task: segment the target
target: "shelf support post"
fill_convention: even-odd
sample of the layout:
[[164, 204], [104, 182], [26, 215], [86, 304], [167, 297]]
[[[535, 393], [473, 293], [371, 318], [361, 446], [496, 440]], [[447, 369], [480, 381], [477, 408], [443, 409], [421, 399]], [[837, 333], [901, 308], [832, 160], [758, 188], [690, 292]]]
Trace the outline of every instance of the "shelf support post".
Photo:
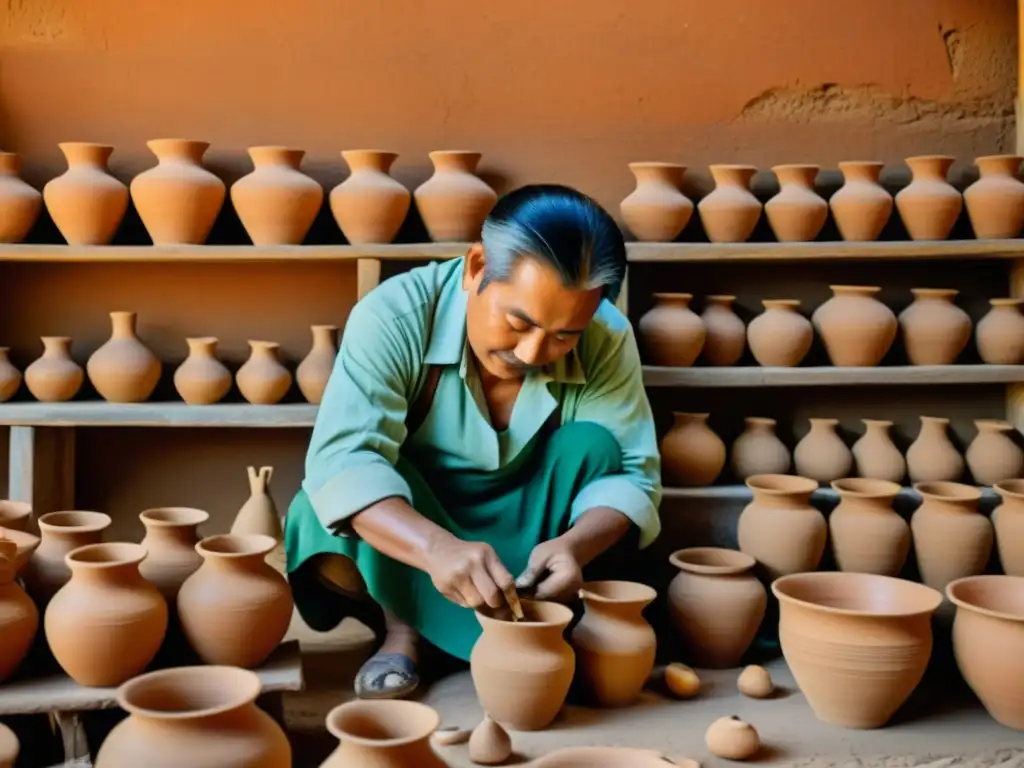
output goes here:
[[14, 500], [27, 502], [32, 506], [35, 518], [52, 511], [74, 508], [75, 454], [75, 430], [68, 427], [49, 427], [11, 426], [9, 441], [9, 495]]

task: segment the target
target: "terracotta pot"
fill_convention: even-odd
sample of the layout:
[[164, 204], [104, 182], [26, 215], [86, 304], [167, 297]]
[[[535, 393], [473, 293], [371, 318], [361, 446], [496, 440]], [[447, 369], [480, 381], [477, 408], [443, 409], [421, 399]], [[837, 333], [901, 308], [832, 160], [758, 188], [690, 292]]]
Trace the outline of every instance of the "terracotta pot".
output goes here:
[[889, 431], [894, 422], [887, 420], [861, 419], [867, 431], [853, 444], [852, 451], [857, 475], [863, 478], [901, 483], [906, 474], [906, 462], [902, 454], [892, 440]]
[[753, 640], [765, 614], [767, 601], [765, 589], [753, 574], [754, 558], [739, 551], [712, 547], [698, 547], [679, 550], [670, 556], [670, 563], [680, 571], [669, 584], [668, 597], [670, 614], [688, 655], [695, 665], [702, 668], [731, 668], [737, 666]]
[[10, 530], [21, 532], [27, 531], [29, 522], [32, 516], [32, 505], [26, 502], [14, 500], [0, 500], [0, 539]]
[[161, 670], [136, 677], [120, 687], [117, 694], [118, 705], [130, 715], [114, 727], [101, 745], [96, 758], [95, 768], [121, 768], [144, 765], [152, 768], [292, 768], [291, 747], [281, 727], [254, 703], [262, 688], [259, 676], [245, 670], [223, 666], [195, 666]]
[[750, 190], [750, 183], [757, 170], [755, 166], [718, 164], [708, 166], [715, 183], [715, 189], [696, 205], [704, 228], [710, 242], [744, 242], [750, 237], [761, 216], [762, 204]]
[[311, 325], [313, 342], [310, 352], [300, 363], [296, 370], [296, 378], [300, 391], [309, 403], [320, 404], [329, 378], [333, 370], [337, 352], [336, 341], [338, 326], [332, 325]]
[[707, 332], [704, 322], [689, 306], [693, 296], [688, 293], [659, 293], [654, 294], [655, 305], [639, 319], [638, 328], [648, 360], [655, 365], [675, 367], [687, 367], [693, 364], [704, 348]]
[[0, 402], [4, 402], [10, 399], [17, 391], [20, 387], [22, 380], [22, 374], [11, 363], [9, 359], [9, 347], [0, 347]]
[[872, 367], [878, 365], [886, 355], [897, 335], [898, 323], [895, 313], [874, 297], [881, 291], [880, 287], [832, 285], [833, 297], [816, 309], [812, 316], [812, 323], [821, 337], [828, 355], [834, 366]]
[[824, 516], [810, 504], [810, 496], [818, 487], [817, 481], [804, 477], [785, 475], [758, 475], [747, 478], [745, 483], [753, 493], [753, 499], [741, 513], [738, 525], [738, 541], [740, 550], [753, 557], [771, 578], [816, 569], [824, 553], [827, 541], [827, 524]]
[[108, 145], [80, 142], [67, 142], [58, 144], [68, 163], [68, 171], [44, 185], [43, 198], [54, 223], [69, 245], [107, 245], [114, 237], [128, 208], [129, 192], [125, 185], [110, 174], [107, 164], [114, 148]]
[[747, 426], [745, 431], [734, 441], [731, 452], [731, 467], [738, 480], [744, 480], [752, 475], [765, 474], [786, 474], [790, 471], [792, 462], [790, 451], [775, 433], [776, 419], [757, 417], [747, 417], [745, 421]]
[[278, 543], [267, 535], [210, 535], [195, 546], [204, 561], [201, 567], [185, 580], [178, 593], [177, 608], [186, 637], [201, 659], [207, 663], [253, 668], [263, 663], [283, 640], [292, 616], [293, 604], [290, 588], [284, 577], [264, 562], [266, 557]]
[[832, 482], [832, 488], [839, 494], [840, 502], [829, 516], [829, 529], [833, 553], [839, 570], [845, 571], [895, 576], [902, 570], [910, 550], [911, 538], [909, 525], [892, 507], [902, 488], [898, 483], [885, 480], [861, 478], [845, 478]]
[[667, 484], [689, 486], [704, 486], [712, 484], [724, 468], [726, 457], [726, 447], [722, 440], [707, 425], [708, 414], [696, 414], [673, 412], [674, 424], [661, 440], [662, 472]]
[[1014, 479], [1001, 482], [993, 486], [993, 490], [1001, 497], [1001, 502], [993, 511], [991, 516], [1000, 563], [1004, 573], [1015, 576], [1024, 576], [1024, 479]]
[[921, 428], [917, 437], [907, 450], [906, 460], [909, 477], [912, 483], [940, 481], [955, 481], [960, 479], [965, 469], [964, 460], [949, 438], [948, 431], [949, 419], [942, 417], [920, 416]]
[[446, 764], [434, 753], [429, 739], [441, 721], [435, 709], [419, 702], [394, 700], [363, 700], [346, 702], [333, 708], [328, 714], [326, 720], [327, 730], [341, 742], [319, 768], [413, 768], [445, 768]]
[[962, 194], [947, 181], [948, 172], [954, 161], [954, 157], [942, 155], [928, 155], [907, 158], [906, 163], [910, 167], [913, 177], [911, 183], [895, 195], [895, 205], [912, 240], [946, 240], [962, 211], [963, 201]]
[[330, 206], [336, 222], [350, 244], [377, 243], [391, 243], [399, 232], [411, 205], [411, 194], [407, 188], [389, 175], [391, 167], [399, 155], [393, 152], [374, 150], [348, 150], [340, 153], [351, 169], [350, 176], [330, 192]]
[[525, 621], [513, 621], [509, 609], [475, 613], [484, 631], [471, 651], [470, 668], [475, 690], [483, 708], [495, 721], [519, 731], [541, 730], [552, 722], [561, 709], [574, 676], [575, 654], [563, 635], [573, 617], [572, 609], [555, 603], [523, 599], [521, 603], [526, 617]]
[[1016, 432], [1013, 425], [1003, 420], [987, 419], [974, 420], [978, 433], [965, 452], [966, 463], [976, 484], [981, 485], [994, 485], [999, 482], [1020, 477], [1024, 471], [1024, 452], [1008, 434]]
[[810, 418], [810, 431], [795, 446], [793, 457], [797, 474], [825, 483], [848, 476], [853, 468], [853, 454], [836, 432], [839, 421], [833, 418]]
[[17, 153], [0, 152], [0, 243], [21, 243], [31, 230], [38, 218], [42, 205], [42, 194], [20, 178], [21, 158]]
[[44, 605], [71, 577], [71, 571], [65, 560], [66, 555], [81, 546], [102, 542], [104, 531], [111, 525], [112, 519], [100, 511], [53, 511], [39, 517], [40, 543], [31, 558], [26, 573], [26, 589], [39, 605]]
[[40, 402], [64, 402], [72, 399], [78, 394], [85, 377], [85, 371], [70, 356], [70, 346], [72, 341], [71, 337], [41, 337], [44, 350], [43, 354], [26, 368], [24, 376], [26, 386], [31, 394]]
[[629, 231], [640, 241], [659, 242], [671, 242], [684, 230], [692, 215], [695, 205], [682, 193], [681, 188], [686, 167], [678, 164], [661, 162], [633, 162], [628, 165], [636, 180], [636, 188], [620, 203], [620, 212]]
[[1014, 298], [994, 298], [990, 300], [991, 309], [976, 325], [976, 344], [979, 355], [984, 362], [989, 364], [1018, 365], [1024, 362], [1024, 317], [1019, 310], [1024, 299]]
[[158, 384], [162, 371], [161, 362], [140, 340], [136, 334], [136, 313], [128, 311], [109, 312], [112, 324], [112, 334], [109, 340], [91, 355], [87, 361], [86, 368], [90, 381], [101, 396], [109, 402], [124, 403], [144, 402], [149, 398]]
[[481, 156], [480, 152], [468, 151], [435, 151], [428, 154], [435, 168], [433, 175], [415, 190], [414, 197], [425, 227], [433, 241], [456, 242], [480, 240], [482, 224], [496, 202], [497, 195], [487, 184], [475, 175]]
[[963, 195], [968, 215], [977, 238], [1018, 238], [1024, 225], [1024, 185], [1018, 177], [1022, 158], [1014, 155], [979, 156], [975, 162], [980, 172], [980, 178], [965, 189]]
[[741, 359], [746, 347], [746, 326], [733, 310], [733, 303], [737, 297], [729, 295], [712, 295], [706, 297], [706, 306], [700, 317], [707, 331], [703, 348], [703, 356], [707, 364], [714, 366], [733, 366]]
[[159, 164], [135, 177], [130, 185], [132, 199], [146, 229], [155, 245], [204, 244], [223, 206], [226, 193], [225, 183], [202, 166], [202, 159], [209, 146], [209, 142], [180, 139], [159, 139], [147, 141], [147, 146], [157, 157]]
[[660, 751], [622, 747], [570, 747], [556, 750], [540, 758], [525, 765], [525, 768], [670, 768], [670, 764]]
[[878, 181], [885, 163], [873, 161], [842, 161], [838, 166], [844, 177], [844, 185], [829, 199], [829, 206], [842, 238], [847, 241], [876, 241], [890, 218], [894, 205], [892, 196]]
[[16, 735], [7, 725], [0, 724], [0, 768], [14, 768], [20, 753], [20, 744]]
[[249, 148], [248, 152], [254, 164], [254, 170], [234, 183], [229, 190], [232, 204], [242, 224], [254, 245], [297, 245], [303, 243], [320, 210], [325, 195], [321, 185], [299, 170], [305, 151], [278, 146], [259, 146]]
[[594, 702], [603, 707], [622, 707], [634, 703], [651, 674], [654, 665], [657, 642], [654, 631], [643, 615], [643, 610], [657, 598], [657, 591], [645, 585], [626, 581], [597, 581], [585, 583], [579, 594], [585, 607], [584, 615], [572, 632], [571, 639], [576, 654], [577, 666], [586, 690]]
[[278, 403], [288, 392], [292, 385], [293, 377], [290, 371], [282, 365], [279, 359], [279, 351], [280, 345], [276, 342], [251, 339], [248, 343], [251, 351], [249, 359], [237, 370], [235, 378], [239, 391], [250, 404], [271, 405]]
[[915, 553], [922, 582], [939, 591], [943, 591], [948, 583], [957, 579], [981, 573], [985, 570], [993, 548], [994, 536], [992, 522], [978, 510], [981, 491], [975, 487], [953, 482], [915, 483], [914, 488], [922, 498], [922, 503], [911, 516], [911, 528]]
[[914, 301], [899, 314], [899, 321], [902, 329], [903, 341], [911, 365], [949, 365], [954, 363], [971, 338], [972, 323], [968, 314], [953, 303], [959, 291], [952, 289], [913, 288]]
[[[17, 571], [17, 546], [13, 541], [0, 537], [0, 682], [4, 681], [14, 673], [27, 655], [35, 638], [39, 624], [39, 612], [33, 601], [25, 592], [16, 579]], [[0, 745], [4, 741], [0, 737]]]
[[885, 725], [920, 683], [930, 659], [933, 645], [931, 617], [942, 602], [942, 595], [934, 589], [908, 581], [875, 574], [823, 572], [790, 575], [773, 582], [772, 589], [780, 604], [779, 638], [785, 660], [817, 719], [846, 728], [871, 729]]
[[762, 301], [765, 311], [750, 322], [747, 329], [747, 341], [752, 354], [759, 365], [767, 367], [797, 367], [809, 351], [813, 343], [814, 333], [812, 325], [799, 311], [800, 301], [789, 299], [766, 300]]
[[283, 542], [282, 518], [279, 514], [270, 492], [270, 484], [273, 473], [273, 466], [261, 466], [258, 471], [252, 466], [248, 466], [247, 473], [250, 491], [249, 497], [238, 511], [231, 526], [230, 533], [234, 535], [243, 535], [256, 534], [273, 538], [278, 543], [267, 557], [267, 562], [284, 574], [286, 570], [286, 560]]
[[780, 242], [794, 242], [811, 241], [816, 239], [828, 216], [828, 203], [815, 192], [814, 183], [821, 166], [805, 164], [776, 165], [772, 169], [780, 182], [780, 191], [765, 204], [764, 209], [773, 233]]
[[221, 401], [231, 389], [232, 377], [227, 367], [216, 358], [218, 339], [214, 337], [186, 338], [190, 354], [175, 371], [173, 379], [176, 390], [186, 404], [193, 405], [209, 405]]
[[165, 507], [144, 510], [139, 516], [147, 532], [141, 543], [149, 554], [139, 567], [141, 575], [156, 587], [172, 608], [181, 584], [202, 565], [202, 558], [196, 550], [198, 540], [197, 527], [209, 520], [209, 513], [200, 509], [185, 507]]

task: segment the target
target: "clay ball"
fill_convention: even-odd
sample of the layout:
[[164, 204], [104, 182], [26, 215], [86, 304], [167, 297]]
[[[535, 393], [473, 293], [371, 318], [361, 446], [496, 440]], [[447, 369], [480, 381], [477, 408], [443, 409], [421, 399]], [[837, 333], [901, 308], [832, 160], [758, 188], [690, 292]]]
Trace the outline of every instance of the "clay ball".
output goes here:
[[761, 699], [770, 697], [774, 691], [774, 684], [768, 671], [763, 667], [756, 665], [750, 665], [743, 670], [736, 681], [739, 692], [751, 698]]
[[700, 691], [701, 685], [700, 678], [693, 669], [680, 663], [671, 663], [666, 668], [664, 675], [666, 686], [672, 694], [680, 698], [689, 698], [694, 696]]
[[482, 765], [497, 765], [507, 760], [512, 755], [512, 746], [510, 736], [504, 728], [492, 720], [489, 716], [485, 716], [484, 720], [474, 729], [469, 739], [469, 756], [472, 762]]
[[707, 747], [711, 753], [719, 757], [732, 760], [745, 760], [755, 755], [760, 749], [761, 745], [759, 736], [754, 727], [735, 716], [726, 716], [718, 719], [711, 724], [705, 734], [705, 739]]
[[471, 732], [466, 730], [453, 727], [449, 728], [440, 729], [434, 733], [433, 741], [437, 744], [443, 746], [451, 746], [464, 743], [470, 739]]

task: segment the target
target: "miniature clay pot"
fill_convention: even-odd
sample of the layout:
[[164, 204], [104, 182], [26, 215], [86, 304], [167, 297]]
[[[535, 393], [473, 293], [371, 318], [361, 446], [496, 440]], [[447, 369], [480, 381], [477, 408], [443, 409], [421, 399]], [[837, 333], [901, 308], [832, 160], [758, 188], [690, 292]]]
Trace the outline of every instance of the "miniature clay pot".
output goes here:
[[767, 596], [764, 588], [754, 575], [755, 560], [751, 556], [735, 550], [711, 547], [698, 547], [679, 550], [670, 556], [670, 563], [680, 570], [669, 584], [668, 595], [670, 615], [690, 659], [697, 666], [703, 668], [731, 668], [737, 666], [754, 638], [766, 611]]
[[22, 380], [22, 374], [9, 360], [9, 347], [0, 347], [0, 402], [4, 402], [10, 399], [17, 391], [20, 387]]
[[620, 212], [629, 231], [640, 241], [657, 242], [671, 242], [682, 232], [692, 216], [694, 205], [682, 192], [681, 188], [686, 167], [678, 164], [662, 162], [633, 162], [628, 165], [636, 180], [636, 188], [620, 203]]
[[898, 322], [894, 313], [875, 297], [882, 289], [874, 286], [858, 286], [832, 285], [833, 297], [816, 309], [812, 316], [812, 323], [821, 337], [830, 360], [834, 366], [872, 367], [878, 365], [889, 350], [898, 333]]
[[737, 479], [742, 480], [756, 474], [786, 474], [790, 471], [792, 463], [790, 451], [775, 432], [776, 419], [757, 417], [746, 417], [746, 430], [732, 444], [731, 457], [731, 467]]
[[713, 755], [731, 760], [740, 761], [746, 760], [757, 754], [761, 747], [760, 737], [754, 727], [735, 716], [727, 716], [716, 719], [708, 728], [705, 734], [705, 742], [708, 749]]
[[964, 460], [949, 438], [948, 429], [949, 419], [942, 417], [920, 416], [921, 428], [917, 437], [907, 450], [906, 459], [908, 473], [911, 483], [939, 481], [955, 481], [960, 479], [965, 469]]
[[902, 569], [910, 550], [911, 538], [909, 525], [892, 507], [902, 488], [898, 483], [885, 480], [862, 478], [845, 478], [832, 482], [832, 487], [839, 495], [840, 501], [828, 518], [831, 544], [838, 570], [844, 571], [896, 576]]
[[1014, 155], [994, 155], [975, 158], [975, 162], [980, 172], [980, 178], [964, 190], [963, 198], [976, 238], [1017, 238], [1024, 227], [1024, 185], [1018, 177], [1022, 158]]
[[31, 230], [38, 218], [42, 205], [42, 194], [20, 178], [21, 158], [17, 153], [0, 152], [0, 243], [11, 244], [21, 243]]
[[663, 754], [657, 751], [624, 747], [570, 747], [553, 751], [535, 761], [526, 764], [525, 768], [670, 768], [672, 763], [667, 762]]
[[158, 589], [168, 602], [169, 607], [174, 608], [177, 594], [183, 582], [202, 565], [202, 558], [196, 550], [198, 540], [197, 527], [209, 520], [209, 513], [200, 509], [185, 507], [165, 507], [145, 510], [139, 515], [146, 532], [141, 544], [149, 554], [139, 566], [140, 574]]
[[17, 545], [9, 539], [0, 538], [0, 681], [4, 681], [14, 673], [28, 654], [36, 635], [39, 624], [39, 612], [35, 604], [16, 580], [18, 560], [17, 555]]
[[86, 364], [86, 371], [92, 384], [100, 395], [109, 402], [122, 403], [144, 402], [151, 396], [159, 381], [162, 370], [161, 362], [140, 340], [136, 334], [136, 313], [128, 311], [109, 312], [112, 324], [112, 334], [109, 340], [90, 356]]
[[214, 337], [186, 338], [190, 354], [175, 371], [173, 379], [176, 390], [184, 402], [190, 405], [207, 405], [216, 403], [223, 399], [231, 389], [232, 377], [226, 366], [217, 359], [216, 354], [218, 339]]
[[676, 367], [689, 367], [694, 363], [705, 345], [707, 330], [703, 321], [689, 306], [693, 296], [688, 293], [659, 293], [654, 294], [655, 305], [639, 319], [638, 328], [648, 360], [654, 365]]
[[1024, 362], [1024, 317], [1020, 309], [1024, 299], [1016, 298], [994, 298], [990, 300], [991, 309], [976, 325], [975, 339], [978, 352], [983, 362], [989, 364], [1018, 365]]
[[504, 763], [513, 753], [511, 739], [507, 731], [485, 714], [484, 719], [474, 728], [470, 736], [468, 747], [470, 759], [473, 763], [480, 765], [498, 765]]
[[475, 175], [482, 154], [474, 151], [435, 151], [428, 154], [435, 168], [433, 175], [413, 192], [414, 198], [424, 224], [432, 240], [436, 242], [459, 242], [480, 240], [482, 224], [496, 202], [497, 196], [493, 189]]
[[829, 206], [841, 236], [846, 241], [876, 241], [891, 217], [894, 204], [892, 195], [878, 182], [884, 163], [875, 161], [841, 161], [838, 166], [844, 177], [844, 185], [833, 194], [829, 201]]
[[701, 315], [706, 331], [702, 354], [706, 363], [713, 366], [733, 366], [741, 359], [746, 347], [746, 326], [732, 308], [736, 297], [729, 295], [712, 295], [706, 297], [706, 306]]
[[330, 206], [336, 222], [350, 244], [391, 243], [398, 233], [409, 211], [412, 197], [408, 189], [389, 175], [391, 167], [398, 157], [398, 153], [376, 150], [348, 150], [340, 153], [351, 170], [350, 176], [330, 192]]
[[993, 524], [997, 549], [1002, 570], [1007, 575], [1024, 576], [1024, 480], [1020, 479], [1004, 480], [994, 485], [993, 490], [1001, 497], [1001, 501], [992, 513], [991, 519]]
[[43, 189], [43, 198], [50, 215], [58, 229], [69, 245], [107, 245], [114, 237], [128, 208], [129, 192], [125, 185], [110, 174], [107, 164], [113, 151], [113, 146], [83, 142], [65, 142], [58, 145], [67, 160], [68, 168], [62, 175], [48, 182]]
[[857, 475], [864, 478], [900, 483], [906, 474], [906, 462], [902, 454], [892, 440], [889, 431], [893, 424], [890, 420], [861, 419], [866, 429], [864, 434], [854, 443], [851, 450], [855, 463]]
[[914, 301], [901, 312], [898, 319], [902, 330], [903, 342], [911, 365], [952, 365], [969, 342], [972, 332], [972, 323], [968, 314], [954, 304], [954, 300], [960, 291], [951, 289], [912, 288]]
[[260, 146], [249, 148], [248, 152], [254, 164], [254, 170], [234, 183], [229, 190], [232, 204], [242, 224], [254, 245], [297, 245], [302, 243], [316, 218], [323, 202], [324, 192], [320, 184], [299, 170], [305, 151], [279, 146]]
[[927, 586], [887, 576], [846, 572], [820, 572], [789, 575], [773, 582], [772, 589], [780, 604], [779, 640], [786, 661], [817, 719], [846, 728], [871, 729], [885, 725], [920, 683], [930, 659], [933, 645], [931, 617], [942, 602], [942, 594]]
[[757, 170], [755, 166], [719, 164], [708, 166], [716, 187], [698, 203], [697, 207], [705, 232], [711, 242], [745, 242], [753, 232], [761, 216], [762, 204], [750, 190], [750, 183]]
[[47, 513], [38, 518], [40, 541], [30, 560], [26, 573], [26, 589], [39, 605], [45, 604], [71, 577], [71, 571], [65, 560], [66, 555], [81, 546], [100, 543], [106, 529], [113, 523], [109, 516], [101, 512], [75, 510]]
[[1007, 421], [991, 419], [979, 419], [974, 422], [978, 433], [965, 452], [966, 463], [976, 484], [981, 485], [994, 485], [1005, 480], [1019, 478], [1024, 472], [1024, 452], [1009, 435], [1017, 430]]
[[85, 373], [82, 367], [73, 360], [70, 354], [70, 346], [72, 341], [71, 337], [41, 337], [44, 353], [26, 368], [24, 376], [25, 384], [31, 394], [40, 402], [64, 402], [72, 399], [78, 394], [85, 377]]
[[912, 173], [912, 182], [895, 195], [895, 204], [911, 240], [943, 240], [947, 239], [963, 208], [962, 194], [947, 181], [948, 172], [954, 161], [954, 157], [942, 155], [907, 157], [906, 162]]
[[754, 499], [742, 510], [738, 524], [738, 541], [740, 550], [753, 557], [772, 579], [788, 574], [816, 570], [825, 551], [828, 530], [825, 517], [809, 503], [811, 495], [818, 487], [818, 481], [808, 478], [786, 475], [757, 475], [747, 478], [745, 484], [752, 490]]
[[797, 367], [813, 345], [814, 332], [811, 322], [799, 312], [800, 301], [789, 299], [767, 299], [762, 301], [765, 311], [750, 322], [747, 329], [747, 342], [753, 356], [760, 366]]
[[833, 418], [810, 418], [810, 431], [795, 446], [793, 457], [797, 474], [825, 483], [849, 476], [853, 466], [853, 455], [836, 431], [839, 421]]
[[282, 574], [286, 572], [286, 558], [284, 550], [282, 521], [270, 492], [270, 484], [273, 473], [273, 466], [261, 466], [258, 471], [255, 466], [247, 466], [247, 475], [251, 494], [236, 514], [229, 533], [236, 535], [257, 534], [274, 538], [277, 544], [265, 560]]
[[279, 359], [279, 351], [280, 345], [276, 342], [251, 339], [248, 343], [251, 351], [249, 359], [237, 370], [235, 378], [239, 391], [249, 403], [261, 405], [272, 405], [278, 403], [288, 392], [292, 385], [293, 377], [290, 371], [282, 365]]
[[31, 519], [33, 510], [31, 504], [21, 501], [0, 499], [0, 539], [10, 530], [21, 532], [27, 531], [29, 522]]
[[813, 188], [820, 166], [804, 164], [775, 165], [772, 169], [780, 182], [780, 191], [765, 203], [764, 210], [773, 233], [780, 242], [795, 242], [812, 241], [816, 239], [828, 216], [828, 204]]
[[426, 768], [445, 768], [446, 764], [435, 753], [430, 744], [430, 737], [440, 723], [440, 717], [434, 709], [420, 702], [393, 700], [365, 700], [347, 702], [333, 708], [326, 717], [326, 729], [341, 742], [319, 768], [346, 768], [350, 766], [366, 766], [370, 768], [403, 768], [414, 766]]
[[712, 484], [724, 468], [726, 457], [725, 442], [706, 425], [709, 414], [697, 414], [673, 412], [674, 424], [660, 441], [663, 475], [667, 484], [687, 486], [704, 486]]
[[296, 379], [300, 390], [307, 401], [314, 404], [320, 404], [329, 378], [333, 370], [337, 354], [336, 340], [338, 327], [334, 325], [311, 325], [313, 343], [310, 351], [296, 369]]
[[977, 487], [951, 482], [915, 483], [914, 489], [922, 498], [922, 503], [911, 516], [911, 528], [914, 548], [922, 583], [942, 592], [951, 581], [984, 572], [994, 544], [993, 526], [989, 519], [978, 511], [981, 491]]

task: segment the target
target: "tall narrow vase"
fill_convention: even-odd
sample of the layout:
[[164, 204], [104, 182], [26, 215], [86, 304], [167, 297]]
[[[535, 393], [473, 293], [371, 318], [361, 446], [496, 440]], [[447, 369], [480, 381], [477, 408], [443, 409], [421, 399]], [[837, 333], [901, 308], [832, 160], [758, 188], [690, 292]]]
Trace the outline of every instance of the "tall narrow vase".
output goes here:
[[741, 513], [738, 525], [738, 543], [741, 551], [755, 558], [770, 579], [774, 579], [784, 575], [815, 570], [820, 562], [826, 547], [828, 530], [825, 517], [809, 503], [811, 495], [818, 487], [818, 482], [809, 478], [786, 475], [758, 475], [747, 478], [746, 484], [753, 494], [753, 499]]
[[338, 325], [311, 325], [313, 343], [310, 351], [296, 369], [296, 380], [300, 390], [309, 403], [320, 404], [329, 378], [333, 370], [337, 354], [337, 339]]
[[922, 582], [941, 592], [953, 580], [982, 573], [987, 565], [994, 544], [994, 532], [989, 518], [979, 512], [980, 490], [975, 487], [953, 482], [915, 483], [914, 488], [922, 498], [922, 503], [913, 514], [910, 522], [914, 548]]
[[113, 146], [84, 142], [65, 142], [58, 145], [67, 159], [68, 171], [44, 185], [43, 198], [52, 219], [69, 245], [105, 245], [112, 240], [128, 208], [129, 192], [125, 185], [110, 174], [107, 164], [113, 151]]
[[42, 337], [43, 354], [26, 368], [24, 376], [26, 386], [32, 395], [41, 402], [62, 402], [70, 400], [78, 393], [85, 378], [85, 372], [70, 356], [70, 346], [72, 341], [71, 337]]
[[878, 365], [889, 350], [898, 333], [898, 321], [896, 315], [876, 297], [881, 291], [881, 287], [869, 286], [831, 285], [833, 296], [814, 311], [811, 321], [821, 338], [833, 366], [870, 367]]
[[952, 365], [971, 339], [972, 323], [968, 314], [953, 302], [960, 291], [953, 289], [923, 288], [911, 288], [915, 300], [899, 314], [899, 319], [905, 349], [911, 365]]
[[1024, 361], [1024, 316], [1021, 312], [1022, 298], [994, 298], [990, 300], [991, 309], [976, 325], [976, 345], [980, 357], [986, 364], [1018, 365]]
[[429, 739], [441, 721], [436, 711], [422, 702], [393, 701], [353, 701], [338, 705], [327, 714], [326, 729], [339, 740], [339, 745], [324, 762], [320, 764], [320, 768], [444, 768], [448, 765], [435, 754]]
[[844, 177], [844, 184], [828, 201], [840, 235], [847, 241], [876, 241], [890, 218], [894, 205], [893, 196], [878, 182], [885, 163], [873, 161], [844, 161], [837, 164]]
[[693, 212], [693, 203], [680, 191], [686, 166], [664, 162], [633, 162], [628, 165], [636, 180], [636, 187], [620, 204], [621, 214], [628, 229], [639, 241], [662, 242], [672, 242], [688, 224]]
[[0, 402], [4, 402], [11, 399], [20, 387], [23, 379], [21, 372], [9, 361], [9, 347], [0, 347]]
[[90, 380], [100, 395], [109, 402], [124, 403], [144, 402], [151, 396], [159, 381], [162, 369], [161, 363], [136, 335], [136, 313], [128, 311], [111, 311], [112, 334], [109, 340], [91, 355], [86, 364], [86, 370]]
[[710, 242], [744, 242], [750, 237], [761, 216], [762, 204], [750, 190], [750, 183], [757, 170], [755, 166], [741, 165], [709, 165], [716, 188], [696, 205], [704, 228]]
[[1024, 227], [1024, 184], [1018, 179], [1022, 158], [1015, 155], [995, 155], [976, 158], [975, 162], [980, 172], [980, 178], [965, 189], [963, 196], [969, 218], [977, 238], [1017, 238]]
[[437, 242], [474, 241], [480, 238], [482, 224], [496, 202], [497, 194], [475, 174], [482, 153], [470, 151], [434, 151], [428, 154], [435, 167], [434, 174], [413, 192], [416, 204], [431, 239]]
[[139, 566], [139, 570], [143, 577], [158, 589], [172, 608], [182, 583], [202, 565], [202, 558], [196, 549], [198, 541], [197, 527], [209, 520], [209, 513], [200, 509], [185, 507], [165, 507], [145, 510], [139, 515], [146, 532], [141, 544], [149, 554]]
[[765, 213], [776, 238], [781, 242], [812, 241], [817, 237], [827, 218], [829, 204], [814, 190], [814, 183], [820, 169], [818, 165], [796, 164], [776, 165], [772, 169], [780, 183], [780, 191], [765, 204]]
[[944, 417], [920, 416], [921, 427], [917, 437], [907, 450], [906, 459], [909, 477], [912, 483], [942, 481], [955, 481], [960, 479], [965, 469], [964, 459], [953, 444], [948, 433], [949, 419]]
[[398, 157], [398, 153], [378, 150], [348, 150], [341, 153], [351, 170], [351, 175], [330, 192], [330, 206], [336, 222], [350, 244], [377, 243], [391, 243], [400, 230], [411, 205], [411, 194], [407, 188], [389, 175], [391, 167]]
[[688, 293], [659, 293], [654, 294], [655, 305], [639, 319], [638, 328], [646, 355], [652, 364], [661, 366], [688, 367], [694, 363], [704, 347], [707, 331], [703, 321], [689, 306], [693, 296]]
[[8, 152], [0, 152], [0, 243], [20, 243], [28, 234], [38, 218], [42, 205], [42, 194], [20, 178], [21, 158], [19, 154]]
[[862, 478], [845, 478], [832, 483], [832, 488], [840, 495], [840, 502], [829, 517], [830, 536], [834, 555], [839, 570], [895, 576], [901, 571], [909, 552], [911, 541], [909, 525], [893, 508], [893, 503], [902, 488], [897, 482]]
[[236, 383], [245, 400], [253, 404], [271, 405], [277, 403], [286, 395], [292, 384], [293, 378], [291, 372], [281, 364], [278, 355], [280, 345], [276, 342], [257, 340], [249, 340], [251, 352], [250, 357], [236, 372]]
[[219, 402], [226, 396], [232, 386], [232, 377], [230, 371], [216, 357], [217, 338], [213, 337], [186, 338], [190, 354], [175, 371], [173, 379], [177, 392], [188, 405], [206, 405]]
[[905, 160], [914, 175], [911, 183], [896, 194], [895, 205], [912, 240], [943, 240], [947, 239], [962, 211], [963, 201], [962, 194], [947, 181], [947, 174], [956, 158], [943, 155], [914, 156]]
[[320, 210], [324, 195], [321, 185], [300, 171], [300, 167], [305, 151], [279, 146], [257, 146], [247, 150], [254, 164], [254, 170], [234, 183], [230, 190], [231, 203], [254, 245], [282, 245], [302, 243]]

